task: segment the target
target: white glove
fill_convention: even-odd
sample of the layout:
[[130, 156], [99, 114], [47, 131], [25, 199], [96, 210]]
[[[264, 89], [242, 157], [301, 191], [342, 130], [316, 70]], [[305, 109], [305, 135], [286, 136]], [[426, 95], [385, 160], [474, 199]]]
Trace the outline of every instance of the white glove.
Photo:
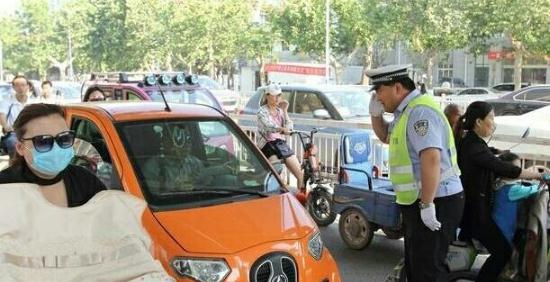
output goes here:
[[370, 115], [374, 117], [378, 117], [382, 116], [384, 112], [384, 109], [383, 105], [378, 98], [376, 93], [372, 93], [371, 98], [369, 104], [369, 111]]
[[421, 209], [420, 208], [421, 218], [425, 226], [429, 228], [431, 231], [435, 231], [440, 229], [441, 225], [441, 223], [437, 220], [436, 215], [435, 203], [430, 203], [429, 202], [428, 207]]

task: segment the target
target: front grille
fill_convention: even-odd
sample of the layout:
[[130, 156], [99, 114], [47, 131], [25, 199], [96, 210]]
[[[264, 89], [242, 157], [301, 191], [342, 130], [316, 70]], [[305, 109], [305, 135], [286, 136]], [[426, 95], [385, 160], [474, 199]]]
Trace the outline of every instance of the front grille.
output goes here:
[[296, 264], [292, 257], [285, 253], [270, 253], [258, 259], [252, 266], [250, 274], [250, 282], [298, 282], [298, 276]]
[[272, 266], [270, 262], [271, 261], [264, 261], [261, 265], [257, 270], [257, 272], [255, 276], [258, 282], [259, 281], [269, 281], [271, 276], [273, 272]]
[[283, 271], [288, 278], [288, 281], [297, 281], [296, 272], [297, 274], [296, 267], [296, 266], [293, 260], [288, 257], [284, 257], [281, 259], [281, 263]]

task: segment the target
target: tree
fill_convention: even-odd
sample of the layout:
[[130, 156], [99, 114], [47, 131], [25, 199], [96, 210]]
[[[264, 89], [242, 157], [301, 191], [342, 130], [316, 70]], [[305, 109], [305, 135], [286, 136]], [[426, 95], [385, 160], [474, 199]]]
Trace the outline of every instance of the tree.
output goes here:
[[413, 50], [426, 56], [427, 60], [427, 70], [428, 80], [427, 87], [431, 87], [433, 83], [432, 75], [434, 62], [437, 55], [455, 49], [460, 49], [466, 47], [468, 43], [467, 28], [469, 27], [468, 20], [462, 11], [462, 1], [442, 0], [421, 0], [411, 1], [389, 0], [388, 6], [398, 15], [397, 19], [401, 18], [406, 20], [397, 21], [393, 18], [388, 20], [396, 21], [397, 25], [397, 30]]
[[82, 48], [83, 56], [87, 56], [87, 60], [91, 69], [95, 71], [121, 70], [126, 67], [124, 56], [126, 52], [127, 37], [126, 28], [127, 9], [126, 0], [89, 0], [90, 8], [87, 12], [85, 25], [89, 27], [84, 39], [85, 44]]
[[[331, 51], [330, 64], [338, 71], [345, 67], [357, 53], [364, 52], [364, 69], [371, 68], [374, 44], [377, 40], [383, 45], [395, 40], [395, 32], [385, 33], [395, 25], [389, 19], [397, 18], [391, 16], [394, 11], [391, 7], [378, 0], [332, 0], [330, 4], [330, 47]], [[325, 51], [325, 18], [326, 0], [287, 0], [280, 10], [274, 12], [271, 19], [275, 29], [280, 33], [283, 40], [295, 46], [295, 51], [307, 54], [319, 62], [324, 61]], [[362, 83], [368, 83], [365, 79]]]
[[502, 36], [511, 44], [514, 55], [514, 77], [515, 89], [519, 89], [521, 84], [523, 58], [527, 55], [548, 55], [550, 52], [550, 16], [550, 0], [527, 0], [523, 1], [507, 0], [469, 0], [464, 2], [464, 8], [466, 12], [466, 16], [470, 23], [470, 29], [469, 38], [471, 42], [487, 42], [487, 40], [497, 37]]

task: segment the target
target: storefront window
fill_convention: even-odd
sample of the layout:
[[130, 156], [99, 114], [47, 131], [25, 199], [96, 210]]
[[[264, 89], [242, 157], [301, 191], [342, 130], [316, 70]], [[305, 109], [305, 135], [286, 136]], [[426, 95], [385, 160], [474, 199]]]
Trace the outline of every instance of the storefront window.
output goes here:
[[474, 86], [477, 87], [487, 87], [489, 83], [489, 69], [487, 57], [484, 55], [480, 56], [476, 56], [475, 59], [474, 81]]
[[[546, 68], [522, 68], [522, 82], [525, 82], [533, 84], [546, 84]], [[505, 83], [509, 82], [513, 82], [514, 78], [513, 79], [514, 73], [514, 69], [509, 67], [503, 68], [503, 82]]]

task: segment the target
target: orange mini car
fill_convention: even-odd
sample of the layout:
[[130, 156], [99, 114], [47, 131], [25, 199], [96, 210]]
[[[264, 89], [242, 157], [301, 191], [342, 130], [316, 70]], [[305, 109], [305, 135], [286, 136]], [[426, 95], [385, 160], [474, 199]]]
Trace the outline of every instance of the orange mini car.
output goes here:
[[172, 104], [168, 111], [162, 103], [123, 102], [119, 103], [85, 103], [66, 106], [66, 117], [77, 138], [75, 145], [75, 163], [89, 168], [111, 189], [120, 189], [146, 200], [149, 205], [143, 216], [143, 224], [153, 239], [154, 253], [171, 275], [182, 281], [229, 281], [284, 282], [300, 281], [317, 282], [340, 281], [337, 265], [324, 245], [318, 229], [295, 197], [283, 190], [277, 174], [260, 152], [231, 119], [216, 109], [203, 105]]

